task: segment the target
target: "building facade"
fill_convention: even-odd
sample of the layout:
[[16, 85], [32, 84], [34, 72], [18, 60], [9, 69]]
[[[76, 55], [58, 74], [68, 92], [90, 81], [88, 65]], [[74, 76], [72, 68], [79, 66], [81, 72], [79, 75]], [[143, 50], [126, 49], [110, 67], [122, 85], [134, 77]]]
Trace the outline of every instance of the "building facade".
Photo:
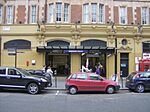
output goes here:
[[[102, 76], [110, 78], [114, 73], [121, 74], [125, 77], [133, 71], [138, 70], [138, 60], [143, 58], [143, 53], [150, 53], [150, 0], [0, 0], [0, 40], [1, 44], [0, 59], [0, 66], [13, 66], [20, 67], [26, 69], [42, 69], [43, 65], [51, 65], [53, 69], [57, 68], [57, 72], [61, 75], [79, 71], [81, 70], [82, 65], [87, 66], [92, 70], [96, 64], [99, 64], [101, 68], [101, 74]], [[16, 53], [16, 55], [12, 54]]]

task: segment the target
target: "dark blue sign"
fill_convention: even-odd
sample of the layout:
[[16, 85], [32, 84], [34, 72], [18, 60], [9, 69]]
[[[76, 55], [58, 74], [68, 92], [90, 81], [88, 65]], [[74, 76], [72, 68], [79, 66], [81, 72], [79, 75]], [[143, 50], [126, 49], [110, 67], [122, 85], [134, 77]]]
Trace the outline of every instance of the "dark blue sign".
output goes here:
[[64, 50], [65, 53], [69, 52], [72, 53], [78, 53], [89, 52], [86, 50]]

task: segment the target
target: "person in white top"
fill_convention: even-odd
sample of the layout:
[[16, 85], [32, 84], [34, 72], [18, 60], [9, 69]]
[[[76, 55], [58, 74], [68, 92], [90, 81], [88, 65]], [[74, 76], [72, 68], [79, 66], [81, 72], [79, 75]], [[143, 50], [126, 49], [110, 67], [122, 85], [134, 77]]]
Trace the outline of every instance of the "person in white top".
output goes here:
[[46, 72], [47, 73], [51, 76], [52, 80], [53, 78], [53, 72], [50, 66], [49, 66]]

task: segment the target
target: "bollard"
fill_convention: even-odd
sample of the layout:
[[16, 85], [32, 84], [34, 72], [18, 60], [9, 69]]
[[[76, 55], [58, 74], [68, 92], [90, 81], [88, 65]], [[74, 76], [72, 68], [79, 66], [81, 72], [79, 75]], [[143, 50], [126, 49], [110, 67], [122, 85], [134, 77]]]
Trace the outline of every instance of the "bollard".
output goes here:
[[55, 86], [57, 89], [57, 70], [54, 71], [55, 79]]

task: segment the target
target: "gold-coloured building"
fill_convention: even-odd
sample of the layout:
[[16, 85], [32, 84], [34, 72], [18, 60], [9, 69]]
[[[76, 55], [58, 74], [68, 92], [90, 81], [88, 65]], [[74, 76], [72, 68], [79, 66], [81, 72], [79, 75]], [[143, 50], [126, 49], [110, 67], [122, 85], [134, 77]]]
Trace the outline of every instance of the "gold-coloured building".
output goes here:
[[[110, 0], [91, 0], [89, 3], [89, 0], [46, 0], [43, 2], [40, 0], [25, 0], [21, 1], [15, 0], [5, 0], [0, 3], [1, 10], [0, 8], [1, 16], [0, 34], [1, 42], [1, 57], [0, 61], [1, 66], [14, 66], [26, 69], [42, 69], [43, 65], [50, 65], [54, 68], [57, 68], [58, 74], [62, 75], [66, 73], [65, 70], [67, 65], [69, 73], [81, 71], [82, 65], [86, 66], [88, 60], [89, 69], [94, 69], [96, 64], [101, 63], [101, 75], [105, 77], [109, 78], [115, 73], [120, 74], [121, 70], [123, 76], [126, 76], [133, 71], [137, 70], [137, 64], [136, 59], [142, 59], [144, 53], [150, 53], [150, 3], [148, 0], [144, 2], [142, 0], [138, 2], [133, 0], [134, 1]], [[13, 53], [16, 52], [16, 55], [8, 55]], [[100, 13], [101, 10], [104, 13]], [[102, 18], [99, 16], [102, 15]], [[13, 7], [12, 9], [9, 7]]]

